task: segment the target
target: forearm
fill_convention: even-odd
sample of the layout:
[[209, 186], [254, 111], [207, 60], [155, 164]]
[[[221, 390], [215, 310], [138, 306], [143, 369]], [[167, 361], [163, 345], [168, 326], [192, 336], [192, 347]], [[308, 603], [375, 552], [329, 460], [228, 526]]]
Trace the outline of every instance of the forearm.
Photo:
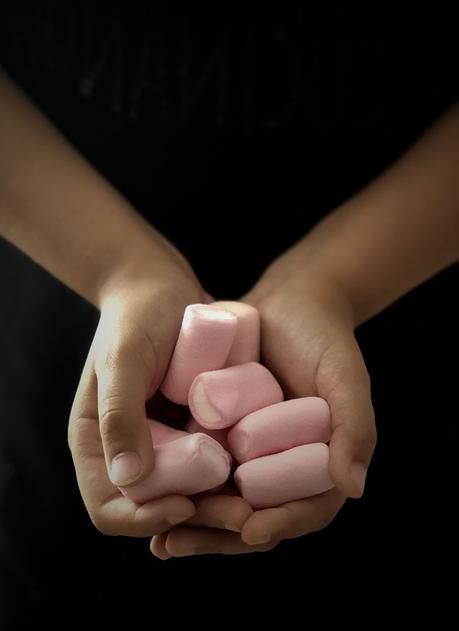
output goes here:
[[371, 184], [328, 216], [281, 258], [283, 266], [291, 276], [302, 274], [314, 284], [314, 277], [327, 280], [350, 301], [355, 326], [376, 314], [405, 293], [433, 275], [457, 261], [459, 257], [459, 105], [456, 104], [403, 156]]
[[100, 306], [103, 291], [110, 277], [117, 273], [121, 275], [129, 268], [150, 267], [160, 274], [165, 251], [185, 269], [186, 263], [167, 241], [156, 232], [104, 178], [99, 175], [3, 73], [0, 68], [0, 234], [23, 251], [64, 283], [95, 305]]

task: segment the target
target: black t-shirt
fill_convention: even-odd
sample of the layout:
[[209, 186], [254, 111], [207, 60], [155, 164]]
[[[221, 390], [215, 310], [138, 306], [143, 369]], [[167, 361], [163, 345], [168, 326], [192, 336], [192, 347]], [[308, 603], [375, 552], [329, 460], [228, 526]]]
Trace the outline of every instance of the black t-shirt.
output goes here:
[[[219, 298], [236, 298], [251, 285], [266, 264], [338, 204], [365, 185], [403, 152], [457, 97], [457, 39], [452, 18], [439, 3], [404, 16], [398, 4], [381, 7], [336, 2], [251, 4], [153, 2], [141, 9], [133, 3], [60, 2], [16, 3], [0, 10], [0, 63], [93, 165], [188, 256], [207, 289]], [[67, 610], [65, 629], [100, 614], [106, 623], [118, 594], [129, 608], [158, 599], [181, 578], [179, 590], [192, 591], [196, 570], [221, 573], [221, 559], [190, 559], [188, 565], [151, 565], [144, 542], [106, 539], [90, 525], [76, 488], [69, 452], [65, 449], [67, 417], [97, 319], [97, 312], [10, 246], [0, 241], [0, 624], [7, 605], [15, 620], [51, 621], [60, 602]], [[388, 565], [410, 556], [410, 520], [426, 523], [422, 448], [429, 449], [429, 468], [442, 472], [443, 452], [431, 454], [431, 415], [437, 416], [445, 443], [452, 445], [448, 396], [437, 398], [434, 392], [453, 393], [451, 356], [445, 359], [451, 310], [442, 310], [440, 288], [429, 312], [425, 302], [410, 301], [364, 336], [384, 455], [371, 469], [373, 495], [335, 528], [310, 539], [284, 545], [277, 553], [224, 560], [225, 568], [265, 567], [272, 577], [272, 560], [290, 560], [294, 577], [296, 562], [307, 594], [313, 594], [316, 585], [342, 586], [355, 566], [362, 579], [384, 566], [386, 547]], [[409, 490], [417, 500], [411, 503], [397, 477], [406, 462], [406, 442], [415, 446], [410, 461], [414, 478]], [[411, 427], [429, 427], [425, 441]], [[414, 362], [422, 339], [424, 362]], [[423, 382], [427, 388], [421, 400], [416, 391]], [[371, 552], [365, 546], [367, 533], [371, 533]], [[340, 568], [346, 568], [346, 577], [338, 579]]]
[[244, 290], [272, 257], [307, 231], [318, 219], [373, 178], [402, 152], [457, 96], [457, 39], [443, 10], [418, 16], [416, 23], [393, 11], [364, 10], [361, 6], [300, 2], [226, 8], [219, 3], [149, 3], [146, 8], [85, 2], [29, 3], [26, 9], [19, 1], [0, 22], [0, 59], [7, 70], [85, 156], [158, 228], [166, 233], [190, 258], [211, 291], [235, 294]]

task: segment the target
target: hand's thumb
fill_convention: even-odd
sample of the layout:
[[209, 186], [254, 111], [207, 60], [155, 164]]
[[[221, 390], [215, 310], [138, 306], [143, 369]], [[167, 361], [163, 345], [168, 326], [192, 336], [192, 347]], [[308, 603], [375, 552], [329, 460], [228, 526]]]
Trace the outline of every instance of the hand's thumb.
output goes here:
[[138, 348], [139, 342], [130, 344], [128, 339], [109, 348], [96, 357], [95, 366], [98, 388], [98, 411], [101, 437], [110, 481], [117, 486], [129, 486], [147, 476], [152, 470], [154, 461], [153, 448], [145, 406], [152, 380], [157, 368], [153, 358], [146, 359]]
[[335, 389], [328, 399], [332, 417], [332, 435], [330, 443], [330, 474], [337, 487], [349, 497], [358, 498], [363, 494], [367, 471], [376, 443], [376, 430], [369, 386], [364, 378], [361, 381], [347, 384]]

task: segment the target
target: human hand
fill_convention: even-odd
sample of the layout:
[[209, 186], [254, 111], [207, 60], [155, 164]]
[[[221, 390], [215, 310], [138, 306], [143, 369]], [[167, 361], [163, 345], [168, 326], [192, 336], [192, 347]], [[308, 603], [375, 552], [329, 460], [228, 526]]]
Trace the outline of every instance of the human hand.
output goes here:
[[91, 520], [98, 529], [105, 534], [145, 537], [159, 533], [195, 514], [195, 506], [188, 497], [173, 495], [138, 505], [122, 495], [116, 486], [130, 486], [148, 476], [154, 466], [152, 441], [148, 427], [145, 404], [154, 394], [162, 380], [175, 344], [185, 306], [190, 303], [207, 301], [208, 297], [188, 267], [178, 258], [164, 256], [161, 270], [135, 267], [115, 274], [104, 285], [99, 323], [85, 363], [70, 415], [68, 437], [80, 491]]
[[347, 497], [360, 497], [363, 492], [366, 471], [374, 449], [376, 437], [368, 374], [354, 335], [351, 309], [344, 296], [328, 281], [316, 277], [313, 281], [291, 276], [282, 260], [266, 274], [252, 291], [241, 300], [258, 307], [262, 320], [262, 352], [263, 362], [281, 382], [287, 398], [317, 395], [327, 400], [332, 413], [332, 437], [330, 443], [330, 474], [336, 486], [326, 493], [310, 498], [285, 504], [280, 507], [256, 511], [251, 514], [241, 528], [241, 534], [211, 532], [204, 530], [193, 530], [180, 526], [173, 529], [167, 539], [167, 551], [164, 536], [155, 539], [152, 550], [161, 557], [209, 553], [238, 553], [271, 549], [282, 539], [297, 537], [322, 528], [332, 521]]

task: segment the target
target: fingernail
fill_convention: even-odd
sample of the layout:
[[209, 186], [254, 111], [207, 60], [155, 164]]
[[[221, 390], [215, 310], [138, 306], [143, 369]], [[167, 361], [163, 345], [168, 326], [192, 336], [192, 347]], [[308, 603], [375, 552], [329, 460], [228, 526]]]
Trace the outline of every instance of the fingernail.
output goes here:
[[168, 516], [167, 520], [170, 525], [174, 526], [185, 521], [190, 518], [194, 515], [194, 512], [186, 511], [188, 512], [183, 512]]
[[112, 459], [110, 472], [110, 476], [112, 483], [118, 486], [122, 486], [130, 483], [136, 480], [139, 476], [142, 470], [142, 464], [138, 455], [133, 452], [125, 452], [120, 454], [119, 454]]
[[363, 495], [365, 484], [367, 472], [367, 466], [360, 462], [354, 462], [351, 467], [351, 477], [354, 483], [359, 489], [360, 496]]

